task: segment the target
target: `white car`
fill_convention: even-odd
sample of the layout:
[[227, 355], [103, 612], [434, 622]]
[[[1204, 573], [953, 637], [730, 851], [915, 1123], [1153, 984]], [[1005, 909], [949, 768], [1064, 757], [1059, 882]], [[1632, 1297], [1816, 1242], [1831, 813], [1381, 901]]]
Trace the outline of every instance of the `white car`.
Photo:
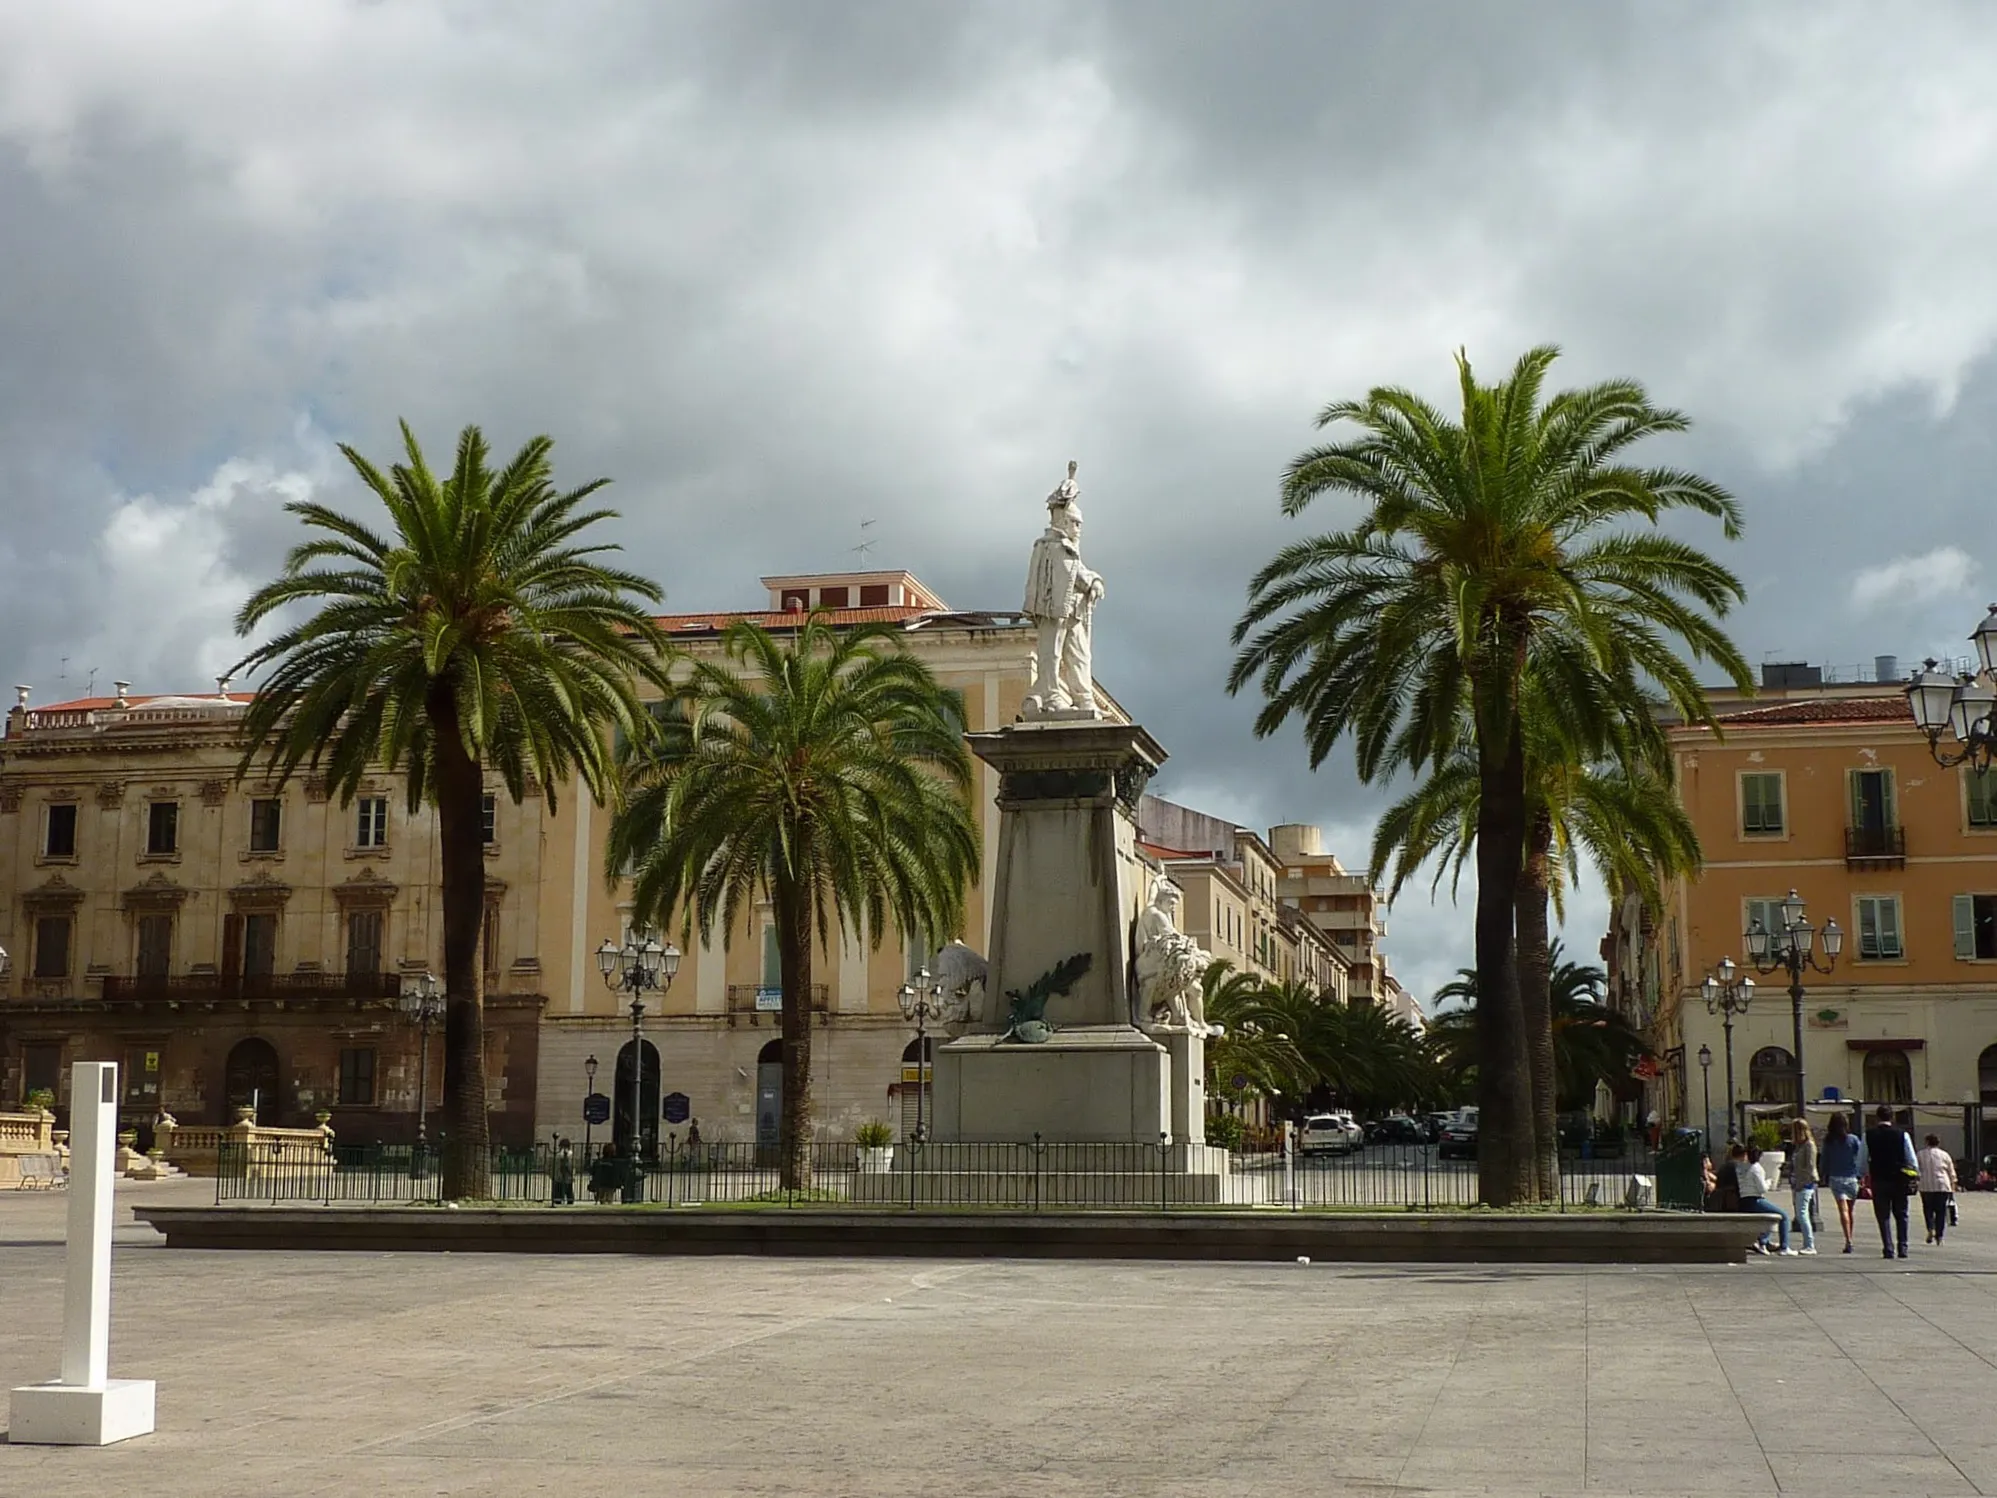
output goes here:
[[1305, 1155], [1317, 1153], [1350, 1153], [1361, 1149], [1364, 1138], [1363, 1131], [1348, 1113], [1329, 1113], [1307, 1116], [1298, 1132], [1298, 1152]]

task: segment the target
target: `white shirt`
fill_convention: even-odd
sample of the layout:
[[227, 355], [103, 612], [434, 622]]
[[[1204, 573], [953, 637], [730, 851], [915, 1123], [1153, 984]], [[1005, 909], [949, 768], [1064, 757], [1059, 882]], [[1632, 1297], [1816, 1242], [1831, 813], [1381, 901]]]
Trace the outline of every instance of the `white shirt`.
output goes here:
[[1758, 1162], [1742, 1160], [1736, 1162], [1736, 1173], [1740, 1194], [1743, 1198], [1768, 1196], [1770, 1185], [1764, 1170]]
[[1937, 1146], [1921, 1148], [1917, 1153], [1919, 1173], [1917, 1189], [1922, 1192], [1952, 1192], [1958, 1189], [1953, 1160], [1945, 1148]]

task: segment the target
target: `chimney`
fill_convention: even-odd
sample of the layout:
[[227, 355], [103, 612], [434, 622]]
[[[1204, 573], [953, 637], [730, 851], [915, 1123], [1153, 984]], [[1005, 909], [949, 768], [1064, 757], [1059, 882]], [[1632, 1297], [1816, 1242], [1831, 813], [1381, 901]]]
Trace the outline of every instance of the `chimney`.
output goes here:
[[115, 695], [115, 706], [122, 709], [130, 706], [129, 697], [130, 681], [118, 680], [114, 682]]
[[31, 687], [27, 685], [17, 685], [15, 689], [17, 694], [17, 709], [26, 710], [29, 704]]

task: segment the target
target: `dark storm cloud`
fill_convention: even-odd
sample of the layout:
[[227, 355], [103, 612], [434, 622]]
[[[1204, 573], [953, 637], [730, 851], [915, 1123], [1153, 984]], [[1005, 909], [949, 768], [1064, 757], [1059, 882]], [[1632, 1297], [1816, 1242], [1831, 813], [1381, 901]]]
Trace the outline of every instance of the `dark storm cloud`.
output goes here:
[[[1977, 530], [1996, 386], [1997, 285], [1988, 278], [1997, 19], [1981, 7], [1792, 6], [1686, 12], [1634, 5], [1019, 4], [395, 5], [217, 3], [197, 12], [107, 1], [0, 14], [0, 449], [7, 453], [0, 617], [9, 663], [43, 700], [109, 676], [191, 687], [235, 656], [228, 615], [287, 545], [286, 497], [355, 497], [332, 443], [390, 456], [400, 415], [439, 448], [473, 419], [503, 448], [545, 429], [567, 478], [611, 474], [630, 554], [686, 609], [749, 603], [759, 573], [846, 566], [868, 520], [878, 563], [911, 567], [960, 605], [1014, 606], [1042, 494], [1080, 457], [1090, 557], [1110, 581], [1097, 658], [1107, 681], [1174, 751], [1162, 788], [1250, 821], [1320, 820], [1355, 862], [1383, 792], [1354, 785], [1344, 756], [1312, 776], [1293, 735], [1253, 742], [1250, 705], [1220, 693], [1245, 579], [1277, 544], [1351, 515], [1335, 502], [1282, 521], [1274, 485], [1323, 402], [1394, 380], [1445, 400], [1458, 344], [1494, 375], [1531, 342], [1564, 343], [1563, 381], [1633, 373], [1699, 424], [1660, 458], [1702, 465], [1749, 505], [1743, 647], [1852, 661], [1934, 648], [1965, 632], [1987, 583]], [[1398, 912], [1390, 948], [1417, 989], [1440, 980], [1467, 949], [1460, 919], [1414, 901]], [[1569, 928], [1592, 949], [1587, 900]]]

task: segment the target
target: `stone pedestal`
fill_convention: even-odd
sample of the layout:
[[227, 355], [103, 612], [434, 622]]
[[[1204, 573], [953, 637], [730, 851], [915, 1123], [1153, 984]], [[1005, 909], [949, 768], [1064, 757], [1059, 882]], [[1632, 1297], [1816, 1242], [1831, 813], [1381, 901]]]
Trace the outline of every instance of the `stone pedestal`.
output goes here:
[[1170, 1061], [1171, 1133], [1174, 1140], [1187, 1145], [1203, 1145], [1205, 1100], [1204, 1085], [1204, 1037], [1183, 1031], [1156, 1034], [1168, 1046]]
[[930, 1137], [940, 1143], [1018, 1143], [1036, 1139], [1066, 1143], [1157, 1143], [1166, 1137], [1176, 1138], [1171, 1059], [1166, 1049], [1132, 1026], [1097, 1026], [1057, 1030], [1047, 1042], [1027, 1046], [987, 1034], [964, 1037], [937, 1050], [934, 1057], [935, 1116]]

